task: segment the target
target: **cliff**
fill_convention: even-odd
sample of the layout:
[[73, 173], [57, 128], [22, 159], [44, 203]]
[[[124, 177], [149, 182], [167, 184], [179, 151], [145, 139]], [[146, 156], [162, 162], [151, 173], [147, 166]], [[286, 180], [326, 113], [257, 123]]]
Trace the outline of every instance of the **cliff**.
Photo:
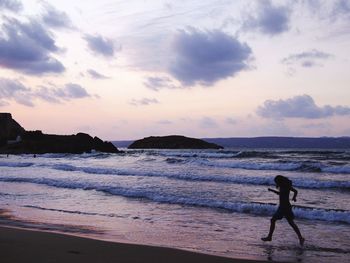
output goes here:
[[134, 142], [127, 148], [132, 149], [153, 149], [151, 148], [158, 149], [222, 149], [223, 147], [213, 143], [209, 143], [205, 141], [199, 139], [191, 138], [183, 136], [175, 135], [171, 135], [169, 136], [163, 136], [159, 137], [157, 136], [153, 136], [141, 139]]
[[18, 135], [22, 135], [25, 131], [25, 129], [14, 120], [13, 121], [12, 117], [10, 113], [0, 113], [0, 146], [4, 145], [6, 144], [8, 140], [14, 140], [16, 139]]
[[14, 120], [12, 118], [11, 114], [7, 113], [0, 113], [0, 153], [5, 154], [32, 154], [55, 153], [79, 153], [90, 152], [93, 150], [114, 153], [119, 152], [117, 148], [112, 143], [103, 141], [97, 137], [94, 138], [87, 134], [81, 133], [74, 135], [59, 135], [45, 134], [40, 131], [27, 131], [23, 128]]

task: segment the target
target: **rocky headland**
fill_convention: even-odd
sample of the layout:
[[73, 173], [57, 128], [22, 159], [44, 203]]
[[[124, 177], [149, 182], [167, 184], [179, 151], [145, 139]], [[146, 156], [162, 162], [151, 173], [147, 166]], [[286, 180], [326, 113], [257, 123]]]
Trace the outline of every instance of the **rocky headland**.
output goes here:
[[91, 137], [90, 135], [83, 133], [79, 133], [75, 135], [61, 135], [45, 134], [40, 131], [27, 131], [13, 119], [10, 113], [0, 113], [0, 154], [32, 154], [55, 153], [78, 153], [90, 152], [94, 150], [104, 152], [115, 153], [119, 151], [112, 143], [103, 141], [97, 137]]
[[223, 147], [219, 145], [213, 143], [209, 143], [200, 139], [192, 138], [187, 137], [178, 135], [172, 135], [168, 136], [153, 136], [134, 141], [128, 148], [131, 149], [222, 149]]

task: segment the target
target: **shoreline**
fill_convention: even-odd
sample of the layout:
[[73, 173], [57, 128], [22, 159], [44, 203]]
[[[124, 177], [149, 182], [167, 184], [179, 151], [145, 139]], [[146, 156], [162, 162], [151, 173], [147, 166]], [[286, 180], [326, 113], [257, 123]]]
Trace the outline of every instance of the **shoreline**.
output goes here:
[[95, 262], [163, 262], [171, 263], [174, 262], [188, 263], [192, 262], [211, 263], [259, 263], [268, 261], [229, 258], [176, 249], [161, 247], [105, 241], [89, 238], [70, 235], [42, 231], [16, 228], [0, 225], [0, 246], [1, 262], [5, 263], [20, 262], [82, 262], [86, 263]]

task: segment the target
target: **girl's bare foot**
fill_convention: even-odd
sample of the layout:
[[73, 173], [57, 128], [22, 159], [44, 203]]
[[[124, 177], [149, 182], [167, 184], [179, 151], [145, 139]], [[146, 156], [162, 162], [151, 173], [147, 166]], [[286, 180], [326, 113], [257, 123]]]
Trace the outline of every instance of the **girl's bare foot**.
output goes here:
[[305, 241], [305, 239], [303, 237], [299, 239], [299, 242], [302, 247]]
[[270, 237], [264, 237], [260, 239], [263, 241], [270, 241], [273, 239]]

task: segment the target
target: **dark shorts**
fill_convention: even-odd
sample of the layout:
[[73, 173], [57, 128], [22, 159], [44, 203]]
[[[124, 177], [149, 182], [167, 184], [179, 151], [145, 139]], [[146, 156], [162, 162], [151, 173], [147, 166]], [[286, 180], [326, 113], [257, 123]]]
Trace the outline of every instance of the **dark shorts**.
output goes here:
[[292, 207], [291, 206], [289, 207], [278, 207], [278, 208], [274, 215], [273, 215], [272, 219], [279, 220], [283, 218], [284, 216], [287, 220], [289, 219], [293, 220], [294, 219], [294, 215], [292, 211]]

